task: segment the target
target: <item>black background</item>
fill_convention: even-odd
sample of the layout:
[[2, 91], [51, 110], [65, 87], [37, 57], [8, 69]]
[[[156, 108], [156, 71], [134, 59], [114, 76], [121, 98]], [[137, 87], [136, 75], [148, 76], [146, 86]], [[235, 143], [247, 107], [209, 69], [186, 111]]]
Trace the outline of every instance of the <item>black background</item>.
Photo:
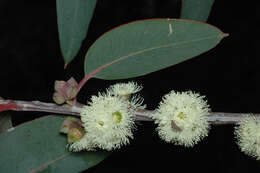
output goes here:
[[[52, 102], [53, 85], [55, 80], [68, 80], [72, 75], [78, 82], [84, 77], [83, 63], [85, 54], [89, 46], [103, 33], [121, 24], [140, 19], [164, 17], [178, 18], [180, 11], [180, 1], [168, 0], [161, 1], [157, 0], [99, 0], [87, 36], [78, 55], [68, 66], [66, 70], [62, 69], [64, 65], [59, 45], [56, 15], [56, 7], [55, 0], [36, 1], [30, 0], [16, 1], [0, 0], [0, 7], [0, 95], [6, 99], [29, 100], [38, 100], [48, 102]], [[183, 91], [192, 90], [207, 96], [208, 101], [213, 111], [222, 112], [260, 112], [259, 102], [260, 92], [258, 81], [260, 78], [259, 63], [256, 49], [259, 42], [256, 32], [256, 26], [260, 19], [256, 17], [257, 4], [253, 1], [219, 0], [214, 3], [208, 22], [230, 35], [217, 46], [211, 50], [193, 59], [151, 74], [128, 80], [133, 80], [143, 85], [145, 89], [140, 93], [145, 99], [148, 109], [155, 109], [162, 96], [172, 90]], [[138, 130], [135, 134], [135, 139], [127, 146], [117, 151], [102, 163], [88, 170], [88, 172], [121, 171], [141, 171], [184, 172], [188, 171], [209, 172], [250, 172], [260, 170], [260, 163], [242, 153], [235, 142], [233, 132], [233, 125], [213, 126], [208, 137], [193, 148], [186, 148], [165, 143], [158, 138], [155, 130], [156, 126], [150, 122], [138, 124]], [[107, 81], [95, 79], [91, 79], [80, 92], [79, 100], [84, 103], [93, 95], [118, 81]], [[13, 112], [14, 125], [47, 114], [31, 112]]]

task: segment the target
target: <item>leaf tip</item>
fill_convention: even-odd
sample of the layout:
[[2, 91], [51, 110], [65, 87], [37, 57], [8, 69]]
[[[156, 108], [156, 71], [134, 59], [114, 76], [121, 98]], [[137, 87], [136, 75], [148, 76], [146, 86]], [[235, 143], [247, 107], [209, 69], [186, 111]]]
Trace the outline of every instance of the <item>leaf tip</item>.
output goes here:
[[223, 33], [223, 38], [230, 36], [229, 35], [229, 33]]
[[217, 36], [217, 37], [221, 39], [225, 38], [229, 36], [229, 33], [223, 33], [222, 31], [222, 33]]

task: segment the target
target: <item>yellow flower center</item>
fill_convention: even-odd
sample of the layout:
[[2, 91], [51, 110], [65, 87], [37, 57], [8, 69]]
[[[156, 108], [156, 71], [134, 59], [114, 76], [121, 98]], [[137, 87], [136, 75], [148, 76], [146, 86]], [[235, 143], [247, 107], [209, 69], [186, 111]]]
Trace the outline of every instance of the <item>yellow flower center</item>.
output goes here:
[[125, 93], [127, 94], [123, 94], [119, 95], [121, 98], [127, 101], [128, 100], [130, 100], [131, 94], [132, 93]]
[[187, 118], [186, 117], [186, 115], [182, 112], [178, 114], [177, 117], [181, 119]]
[[122, 115], [119, 111], [115, 111], [117, 112], [112, 113], [113, 121], [117, 123], [120, 123], [122, 119]]

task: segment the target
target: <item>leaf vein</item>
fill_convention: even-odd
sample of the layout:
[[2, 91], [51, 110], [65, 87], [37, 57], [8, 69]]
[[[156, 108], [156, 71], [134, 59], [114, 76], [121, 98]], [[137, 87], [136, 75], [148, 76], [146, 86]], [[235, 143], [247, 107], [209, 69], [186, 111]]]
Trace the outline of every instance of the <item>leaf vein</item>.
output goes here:
[[35, 173], [40, 170], [56, 162], [57, 161], [61, 160], [73, 153], [70, 152], [65, 154], [64, 154], [60, 156], [55, 159], [45, 163], [42, 165], [30, 171], [30, 173]]
[[219, 37], [219, 35], [213, 35], [215, 36], [210, 36], [202, 38], [192, 40], [184, 41], [178, 43], [174, 43], [168, 44], [163, 45], [149, 48], [137, 51], [124, 56], [122, 56], [108, 63], [103, 65], [97, 69], [88, 74], [89, 78], [93, 77], [96, 73], [97, 73], [107, 67], [111, 65], [127, 58], [130, 57], [140, 54], [157, 49], [169, 47], [179, 46], [180, 45], [184, 45], [189, 43], [196, 42], [204, 40], [211, 39], [215, 37]]

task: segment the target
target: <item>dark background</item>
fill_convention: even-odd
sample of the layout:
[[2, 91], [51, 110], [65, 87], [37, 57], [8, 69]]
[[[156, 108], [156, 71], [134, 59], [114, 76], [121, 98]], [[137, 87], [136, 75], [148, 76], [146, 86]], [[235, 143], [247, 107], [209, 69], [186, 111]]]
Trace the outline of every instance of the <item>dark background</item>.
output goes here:
[[[72, 75], [78, 82], [84, 77], [83, 63], [85, 54], [88, 48], [101, 34], [114, 27], [134, 20], [159, 17], [178, 18], [180, 11], [180, 1], [174, 0], [166, 0], [162, 1], [156, 0], [99, 0], [87, 36], [78, 55], [65, 71], [59, 44], [56, 15], [56, 7], [55, 0], [36, 1], [30, 0], [11, 1], [1, 0], [0, 5], [0, 95], [6, 99], [29, 100], [38, 100], [48, 102], [52, 102], [53, 85], [55, 80], [68, 80]], [[192, 90], [207, 96], [208, 101], [213, 111], [224, 112], [260, 112], [259, 102], [260, 92], [258, 80], [260, 80], [259, 61], [259, 53], [256, 55], [256, 47], [259, 42], [256, 32], [256, 26], [259, 20], [256, 15], [257, 4], [253, 1], [219, 0], [214, 3], [208, 23], [215, 25], [230, 36], [226, 38], [217, 46], [211, 50], [193, 59], [169, 68], [137, 78], [131, 79], [143, 85], [145, 89], [140, 93], [145, 99], [148, 109], [155, 109], [162, 96], [172, 90], [183, 91]], [[193, 148], [186, 148], [165, 143], [158, 138], [155, 130], [156, 126], [150, 122], [138, 124], [138, 130], [135, 134], [135, 139], [129, 146], [117, 151], [102, 163], [92, 168], [87, 172], [122, 171], [139, 171], [184, 172], [188, 171], [201, 172], [250, 172], [260, 170], [260, 163], [242, 153], [235, 142], [233, 132], [233, 125], [213, 126], [208, 137]], [[91, 79], [81, 91], [78, 99], [84, 103], [93, 95], [118, 81], [107, 81], [95, 79]], [[14, 125], [47, 114], [31, 112], [13, 112]]]

